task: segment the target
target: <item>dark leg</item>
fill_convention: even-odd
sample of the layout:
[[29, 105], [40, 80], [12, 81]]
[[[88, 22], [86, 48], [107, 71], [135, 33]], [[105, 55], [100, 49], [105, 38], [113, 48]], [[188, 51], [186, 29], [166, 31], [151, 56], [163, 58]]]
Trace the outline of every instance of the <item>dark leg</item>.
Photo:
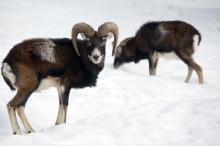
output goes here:
[[25, 100], [22, 104], [17, 107], [17, 112], [25, 128], [28, 133], [35, 132], [29, 123], [27, 119], [24, 111], [26, 103], [27, 100]]
[[17, 94], [15, 96], [7, 105], [8, 112], [10, 119], [14, 135], [15, 134], [21, 134], [20, 128], [18, 124], [16, 115], [15, 110], [17, 108], [18, 108], [17, 111], [19, 116], [21, 120], [24, 125], [25, 129], [29, 132], [30, 130], [31, 132], [34, 131], [31, 127], [27, 120], [25, 115], [24, 112], [24, 107], [23, 105], [19, 105], [24, 101], [27, 100], [33, 91], [26, 91], [26, 93], [23, 89], [22, 91], [23, 88], [19, 88]]
[[204, 83], [203, 79], [203, 75], [202, 68], [195, 62], [191, 56], [190, 57], [182, 55], [179, 53], [176, 54], [184, 61], [182, 62], [185, 62], [188, 66], [188, 70], [189, 68], [187, 79], [186, 77], [186, 82], [189, 81], [190, 78], [192, 73], [192, 69], [193, 69], [197, 72], [199, 80], [199, 83], [202, 84]]
[[193, 67], [196, 71], [198, 75], [199, 81], [200, 84], [204, 84], [203, 75], [202, 69], [198, 64], [194, 62], [193, 65]]
[[185, 82], [188, 83], [191, 77], [193, 70], [193, 68], [189, 66], [188, 67], [188, 74], [186, 79]]
[[17, 99], [19, 96], [18, 92], [15, 97], [7, 104], [7, 108], [11, 124], [13, 132], [13, 134], [20, 135], [22, 134], [20, 130], [20, 128], [18, 124], [16, 115], [15, 110], [17, 106]]
[[17, 73], [17, 76], [19, 76], [19, 82], [18, 80], [15, 84], [17, 88], [17, 93], [14, 98], [10, 100], [10, 101], [7, 105], [8, 113], [10, 118], [11, 126], [12, 124], [12, 129], [14, 134], [21, 134], [21, 132], [18, 124], [16, 115], [15, 110], [17, 109], [18, 114], [21, 119], [22, 123], [23, 123], [25, 128], [28, 132], [30, 131], [32, 132], [33, 130], [28, 122], [24, 113], [24, 107], [26, 102], [30, 96], [32, 94], [39, 84], [37, 77], [32, 70], [27, 66], [23, 65], [19, 68], [23, 71], [19, 73]]

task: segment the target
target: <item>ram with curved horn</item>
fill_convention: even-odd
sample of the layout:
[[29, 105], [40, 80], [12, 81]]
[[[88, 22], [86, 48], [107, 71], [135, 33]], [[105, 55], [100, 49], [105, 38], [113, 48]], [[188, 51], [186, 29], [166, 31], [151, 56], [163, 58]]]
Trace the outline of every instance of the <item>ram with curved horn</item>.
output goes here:
[[107, 22], [103, 24], [98, 28], [98, 32], [100, 35], [104, 35], [104, 36], [108, 34], [109, 33], [113, 33], [114, 35], [114, 40], [113, 47], [112, 56], [114, 56], [116, 52], [118, 40], [119, 34], [118, 30], [118, 26], [115, 24], [111, 22]]
[[[59, 109], [56, 124], [66, 123], [66, 117], [69, 95], [71, 88], [82, 88], [95, 86], [99, 74], [102, 70], [104, 66], [106, 42], [112, 32], [115, 38], [113, 51], [113, 53], [117, 45], [118, 37], [118, 30], [117, 25], [111, 22], [107, 22], [100, 26], [98, 31], [96, 31], [89, 25], [85, 23], [79, 23], [73, 26], [72, 33], [72, 39], [62, 38], [64, 39], [46, 39], [42, 38], [26, 40], [14, 46], [9, 52], [3, 61], [2, 66], [2, 74], [5, 81], [12, 90], [17, 90], [16, 94], [13, 98], [7, 105], [8, 112], [12, 128], [14, 134], [22, 134], [17, 121], [16, 110], [27, 132], [35, 132], [27, 120], [24, 111], [26, 103], [33, 92], [40, 92], [41, 90], [45, 90], [51, 87], [56, 87], [59, 95]], [[78, 34], [82, 34], [83, 40], [77, 39]]]
[[78, 56], [80, 56], [80, 54], [78, 50], [77, 43], [77, 36], [79, 33], [83, 34], [88, 37], [90, 37], [94, 36], [95, 31], [94, 30], [91, 26], [85, 23], [79, 23], [75, 25], [74, 26], [72, 29], [72, 39], [73, 45]]

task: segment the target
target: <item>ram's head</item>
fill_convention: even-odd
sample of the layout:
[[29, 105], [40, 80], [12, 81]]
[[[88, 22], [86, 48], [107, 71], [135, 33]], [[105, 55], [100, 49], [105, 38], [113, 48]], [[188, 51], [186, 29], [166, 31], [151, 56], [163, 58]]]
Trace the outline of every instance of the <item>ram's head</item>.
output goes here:
[[73, 26], [72, 33], [72, 39], [73, 45], [78, 56], [80, 56], [80, 52], [77, 45], [77, 38], [78, 34], [81, 34], [82, 38], [86, 41], [86, 47], [80, 49], [86, 49], [86, 54], [89, 59], [95, 64], [99, 64], [103, 59], [105, 55], [106, 41], [112, 37], [114, 34], [114, 40], [113, 47], [112, 56], [114, 55], [116, 51], [119, 34], [118, 27], [115, 23], [109, 22], [107, 22], [99, 26], [98, 31], [96, 31], [89, 25], [85, 23], [79, 23]]

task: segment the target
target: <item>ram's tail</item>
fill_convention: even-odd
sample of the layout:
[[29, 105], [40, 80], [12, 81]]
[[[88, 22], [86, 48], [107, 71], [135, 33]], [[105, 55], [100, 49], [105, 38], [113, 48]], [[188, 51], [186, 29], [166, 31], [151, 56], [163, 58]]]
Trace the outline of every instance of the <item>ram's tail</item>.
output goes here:
[[8, 63], [4, 62], [2, 65], [1, 71], [2, 73], [2, 75], [5, 81], [10, 88], [12, 90], [16, 90], [15, 85], [16, 78], [15, 74], [14, 74], [12, 69], [10, 65]]

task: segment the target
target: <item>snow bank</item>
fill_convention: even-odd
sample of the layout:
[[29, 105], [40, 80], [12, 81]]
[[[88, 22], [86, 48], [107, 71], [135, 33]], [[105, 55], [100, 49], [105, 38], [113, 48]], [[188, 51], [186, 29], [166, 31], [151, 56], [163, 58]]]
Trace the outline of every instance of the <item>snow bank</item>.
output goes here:
[[[30, 1], [26, 0], [14, 1], [16, 0], [6, 1], [0, 0], [0, 61], [4, 58], [10, 49], [17, 43], [27, 38], [44, 37], [70, 37], [71, 28], [76, 23], [84, 21], [96, 28], [105, 21], [112, 21], [118, 24], [120, 31], [120, 40], [135, 34], [136, 30], [145, 22], [155, 20], [182, 20], [190, 23], [200, 30], [202, 37], [202, 42], [198, 51], [193, 58], [202, 66], [204, 73], [205, 85], [199, 85], [196, 73], [194, 72], [189, 84], [183, 83], [187, 74], [187, 68], [185, 64], [180, 61], [160, 59], [156, 77], [152, 77], [148, 75], [148, 61], [142, 61], [138, 64], [126, 64], [116, 71], [113, 67], [113, 59], [111, 56], [111, 42], [107, 42], [107, 56], [104, 69], [100, 74], [97, 87], [71, 91], [66, 124], [62, 124], [58, 126], [54, 126], [58, 110], [58, 98], [56, 89], [52, 88], [44, 92], [32, 95], [27, 104], [25, 111], [29, 121], [36, 132], [19, 136], [13, 136], [6, 108], [7, 102], [14, 96], [15, 92], [11, 92], [7, 85], [3, 82], [3, 78], [0, 76], [0, 145], [56, 145], [97, 146], [140, 146], [153, 145], [168, 146], [173, 145], [192, 146], [196, 145], [203, 146], [209, 145], [214, 146], [220, 145], [220, 71], [219, 67], [220, 57], [220, 39], [220, 2], [217, 0], [208, 1], [204, 0], [169, 1], [157, 0], [158, 1], [150, 0], [104, 1], [100, 0], [94, 1], [86, 1], [38, 0]], [[23, 133], [26, 132], [19, 119], [18, 121]]]

